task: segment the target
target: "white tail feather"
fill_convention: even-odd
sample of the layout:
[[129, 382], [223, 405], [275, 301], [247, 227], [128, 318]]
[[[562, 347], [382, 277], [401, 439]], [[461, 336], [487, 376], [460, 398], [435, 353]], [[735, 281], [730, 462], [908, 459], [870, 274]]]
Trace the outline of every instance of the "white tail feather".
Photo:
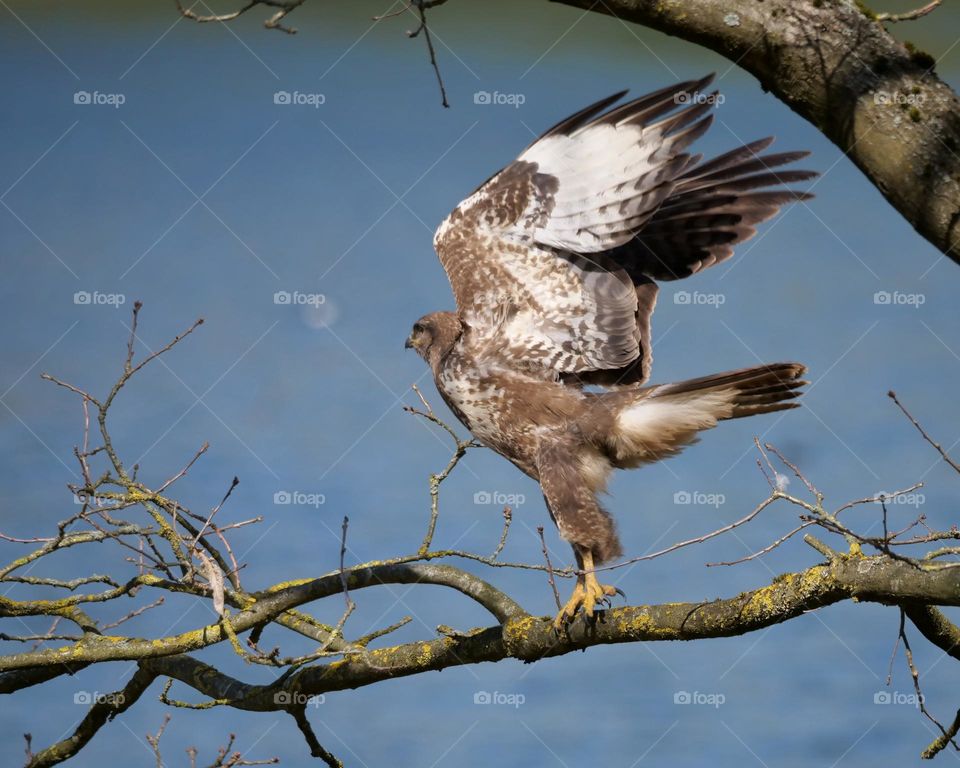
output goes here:
[[624, 408], [617, 416], [613, 447], [618, 466], [633, 467], [675, 454], [696, 440], [698, 432], [714, 427], [720, 419], [729, 418], [733, 412], [737, 392], [732, 389], [713, 389], [658, 398], [654, 396], [646, 397]]

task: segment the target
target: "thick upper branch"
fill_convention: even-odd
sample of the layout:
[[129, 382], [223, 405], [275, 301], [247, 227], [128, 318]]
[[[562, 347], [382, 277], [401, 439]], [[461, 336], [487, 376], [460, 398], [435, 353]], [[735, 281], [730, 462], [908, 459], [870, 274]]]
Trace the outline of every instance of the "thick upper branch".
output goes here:
[[731, 0], [552, 0], [564, 4], [605, 13], [670, 34], [715, 50], [757, 77], [763, 86], [818, 128], [846, 154], [920, 234], [955, 261], [960, 261], [960, 106], [955, 92], [932, 72], [933, 59], [899, 43], [860, 4], [844, 0], [766, 0], [762, 2], [735, 2]]

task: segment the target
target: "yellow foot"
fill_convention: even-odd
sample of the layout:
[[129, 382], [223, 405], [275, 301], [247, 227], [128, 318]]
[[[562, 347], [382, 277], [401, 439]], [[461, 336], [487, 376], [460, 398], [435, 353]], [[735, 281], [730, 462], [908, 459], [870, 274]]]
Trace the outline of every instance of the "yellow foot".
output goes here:
[[580, 607], [588, 618], [592, 617], [596, 603], [609, 603], [608, 598], [618, 593], [615, 587], [598, 583], [594, 573], [590, 572], [579, 578], [570, 598], [555, 618], [554, 623], [555, 629], [558, 631], [573, 619]]

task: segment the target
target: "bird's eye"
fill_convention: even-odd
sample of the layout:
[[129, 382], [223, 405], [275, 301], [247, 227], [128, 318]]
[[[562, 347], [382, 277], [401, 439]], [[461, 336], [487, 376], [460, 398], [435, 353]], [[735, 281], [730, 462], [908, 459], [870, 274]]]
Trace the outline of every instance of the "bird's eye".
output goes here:
[[417, 334], [423, 333], [425, 329], [424, 328], [422, 324], [418, 323], [416, 323], [413, 327], [413, 331], [416, 335]]

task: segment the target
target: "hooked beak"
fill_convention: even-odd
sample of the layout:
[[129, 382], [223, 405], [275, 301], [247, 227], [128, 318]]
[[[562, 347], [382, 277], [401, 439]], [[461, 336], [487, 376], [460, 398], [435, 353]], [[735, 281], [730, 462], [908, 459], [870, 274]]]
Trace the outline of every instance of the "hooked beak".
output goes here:
[[404, 346], [405, 349], [410, 349], [414, 348], [414, 344], [413, 343], [412, 338], [408, 337], [405, 341]]

